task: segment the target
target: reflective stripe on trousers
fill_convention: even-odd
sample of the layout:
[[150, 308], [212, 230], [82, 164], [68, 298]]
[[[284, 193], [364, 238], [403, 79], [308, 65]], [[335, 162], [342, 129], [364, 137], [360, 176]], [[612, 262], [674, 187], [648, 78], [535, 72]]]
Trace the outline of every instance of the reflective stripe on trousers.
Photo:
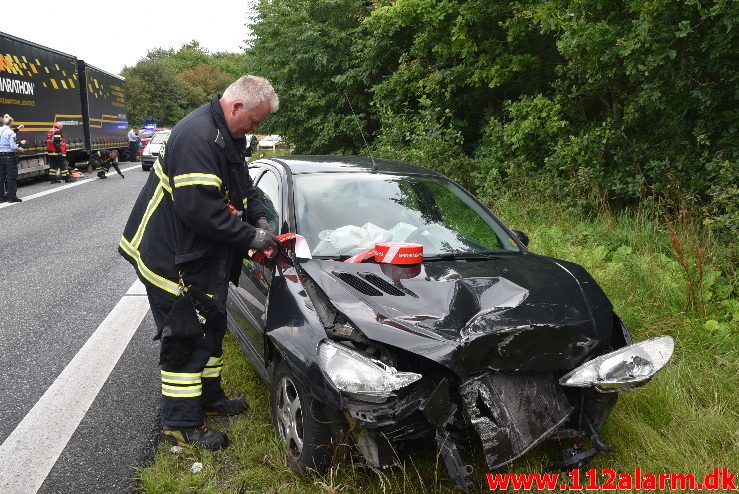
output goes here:
[[[220, 374], [223, 365], [222, 350], [222, 342], [226, 329], [226, 313], [219, 313], [204, 324], [205, 337], [192, 346], [190, 355], [184, 364], [176, 367], [168, 364], [161, 364], [162, 398], [162, 419], [164, 425], [176, 428], [194, 427], [203, 424], [204, 405], [225, 397], [221, 384]], [[142, 280], [145, 284], [156, 327], [162, 327], [165, 320], [175, 300], [175, 296], [166, 293]]]

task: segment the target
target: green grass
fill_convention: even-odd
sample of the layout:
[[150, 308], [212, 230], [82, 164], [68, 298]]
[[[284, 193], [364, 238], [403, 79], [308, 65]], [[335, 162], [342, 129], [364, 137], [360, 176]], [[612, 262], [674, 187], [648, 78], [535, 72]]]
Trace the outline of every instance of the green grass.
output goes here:
[[[551, 205], [529, 205], [524, 210], [519, 202], [500, 199], [493, 209], [512, 228], [522, 230], [531, 236], [531, 251], [581, 263], [600, 283], [637, 341], [663, 333], [675, 337], [676, 347], [672, 362], [645, 387], [622, 394], [604, 430], [603, 437], [615, 447], [613, 452], [595, 457], [592, 468], [612, 468], [618, 472], [631, 472], [637, 467], [652, 473], [694, 473], [700, 477], [715, 467], [726, 467], [739, 472], [739, 299], [736, 274], [715, 255], [719, 246], [709, 246], [705, 271], [714, 272], [702, 281], [708, 303], [708, 316], [686, 309], [686, 279], [671, 251], [669, 238], [658, 221], [648, 221], [636, 214], [604, 215], [590, 219], [566, 215]], [[365, 467], [355, 455], [338, 462], [327, 476], [309, 478], [296, 476], [287, 468], [286, 458], [271, 425], [268, 389], [251, 367], [232, 337], [226, 337], [224, 383], [229, 394], [245, 396], [252, 408], [247, 417], [213, 420], [210, 426], [227, 431], [233, 444], [223, 452], [185, 451], [176, 454], [160, 444], [153, 465], [140, 469], [140, 493], [389, 493], [454, 492], [433, 449], [409, 457], [399, 452], [398, 466], [382, 472]], [[557, 456], [558, 446], [544, 444], [504, 471], [539, 472]], [[486, 469], [478, 460], [474, 477], [482, 488]], [[190, 473], [190, 466], [197, 461], [205, 466], [199, 473]]]

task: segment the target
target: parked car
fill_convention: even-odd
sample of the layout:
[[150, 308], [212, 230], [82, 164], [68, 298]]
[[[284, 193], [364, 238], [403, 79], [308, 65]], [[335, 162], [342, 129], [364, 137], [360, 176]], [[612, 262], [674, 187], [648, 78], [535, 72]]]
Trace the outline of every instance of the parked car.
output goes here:
[[259, 149], [269, 149], [276, 150], [277, 147], [283, 144], [282, 136], [277, 135], [267, 135], [259, 141]]
[[143, 149], [141, 155], [142, 169], [146, 171], [150, 170], [159, 155], [161, 147], [169, 138], [171, 131], [169, 130], [162, 130], [155, 133], [150, 139], [147, 144]]
[[[407, 444], [413, 450], [422, 442], [436, 443], [453, 484], [468, 489], [472, 471], [456, 444], [478, 443], [490, 470], [509, 464], [548, 438], [585, 445], [580, 449], [566, 448], [554, 464], [565, 471], [581, 467], [597, 453], [611, 449], [598, 435], [621, 392], [647, 383], [672, 355], [673, 341], [668, 335], [633, 344], [630, 334], [596, 281], [579, 265], [529, 252], [527, 235], [510, 229], [474, 197], [445, 177], [423, 168], [398, 162], [355, 157], [293, 157], [255, 160], [248, 169], [268, 210], [268, 222], [277, 233], [298, 233], [306, 245], [285, 241], [280, 256], [264, 265], [249, 259], [243, 263], [238, 286], [231, 284], [227, 308], [229, 328], [271, 390], [272, 419], [295, 471], [325, 470], [331, 463], [335, 445], [348, 436], [374, 468], [392, 465], [395, 451]], [[399, 257], [405, 247], [422, 248], [422, 259], [389, 262], [379, 249], [387, 241]]]
[[138, 136], [141, 143], [138, 153], [138, 157], [141, 157], [146, 146], [156, 132], [158, 130], [141, 129], [143, 130], [139, 130]]

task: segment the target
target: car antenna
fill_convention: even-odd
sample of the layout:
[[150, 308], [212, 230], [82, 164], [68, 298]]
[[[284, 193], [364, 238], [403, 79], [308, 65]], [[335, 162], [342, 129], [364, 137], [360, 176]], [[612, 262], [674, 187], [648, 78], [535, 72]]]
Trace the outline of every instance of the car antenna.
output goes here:
[[364, 142], [364, 143], [372, 162], [372, 166], [371, 173], [378, 173], [378, 168], [370, 149], [370, 148], [359, 123], [358, 118], [348, 97], [346, 91], [343, 91], [346, 99], [349, 105], [353, 115], [357, 121], [357, 126], [360, 134]]

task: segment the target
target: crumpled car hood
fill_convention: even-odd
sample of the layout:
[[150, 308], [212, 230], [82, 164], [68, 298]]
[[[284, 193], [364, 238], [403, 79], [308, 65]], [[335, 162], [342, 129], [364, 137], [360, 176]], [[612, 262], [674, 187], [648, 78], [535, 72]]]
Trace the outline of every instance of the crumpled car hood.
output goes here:
[[602, 291], [586, 271], [578, 265], [541, 256], [526, 254], [487, 260], [465, 261], [436, 261], [410, 267], [370, 263], [356, 264], [317, 259], [302, 261], [300, 267], [318, 284], [334, 305], [370, 339], [422, 355], [448, 367], [463, 378], [484, 370], [547, 371], [567, 370], [575, 367], [609, 344], [612, 326], [612, 306]]

